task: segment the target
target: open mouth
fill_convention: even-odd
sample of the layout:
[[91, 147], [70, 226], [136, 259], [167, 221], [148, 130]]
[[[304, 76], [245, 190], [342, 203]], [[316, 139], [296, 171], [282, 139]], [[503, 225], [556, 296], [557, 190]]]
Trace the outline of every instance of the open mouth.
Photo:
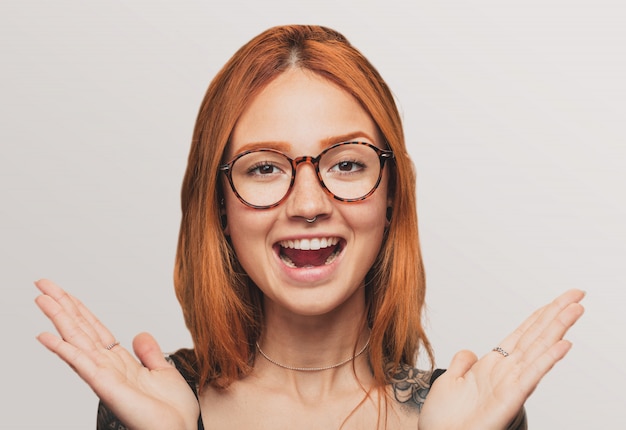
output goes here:
[[279, 256], [285, 265], [292, 268], [307, 268], [321, 266], [331, 264], [337, 257], [343, 248], [343, 241], [337, 237], [329, 237], [325, 238], [319, 238], [303, 239], [287, 240], [279, 242], [278, 250]]

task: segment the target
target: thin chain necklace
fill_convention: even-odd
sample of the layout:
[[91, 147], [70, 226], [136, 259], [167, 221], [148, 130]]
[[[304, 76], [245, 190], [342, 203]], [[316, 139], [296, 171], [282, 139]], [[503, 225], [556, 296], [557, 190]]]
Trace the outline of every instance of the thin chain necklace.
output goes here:
[[275, 365], [289, 370], [309, 372], [318, 371], [322, 371], [331, 369], [339, 367], [347, 363], [352, 361], [364, 353], [368, 346], [370, 342], [370, 338], [368, 337], [367, 341], [363, 347], [354, 355], [336, 364], [322, 367], [295, 367], [287, 365], [282, 364], [276, 361], [271, 358], [264, 352], [262, 350], [258, 342], [256, 342], [256, 346], [259, 352], [264, 358], [270, 362]]

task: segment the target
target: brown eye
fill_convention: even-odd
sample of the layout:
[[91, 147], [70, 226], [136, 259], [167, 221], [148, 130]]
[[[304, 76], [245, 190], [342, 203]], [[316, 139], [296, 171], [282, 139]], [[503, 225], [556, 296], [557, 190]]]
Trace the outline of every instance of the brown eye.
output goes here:
[[274, 167], [270, 165], [263, 165], [265, 166], [260, 166], [258, 169], [260, 174], [269, 174], [273, 173]]
[[365, 166], [361, 163], [359, 163], [355, 161], [342, 161], [335, 164], [336, 165], [331, 168], [331, 171], [350, 172], [356, 172], [363, 169]]
[[269, 175], [281, 172], [279, 168], [272, 164], [268, 163], [261, 163], [263, 164], [258, 164], [252, 167], [247, 172], [252, 175]]

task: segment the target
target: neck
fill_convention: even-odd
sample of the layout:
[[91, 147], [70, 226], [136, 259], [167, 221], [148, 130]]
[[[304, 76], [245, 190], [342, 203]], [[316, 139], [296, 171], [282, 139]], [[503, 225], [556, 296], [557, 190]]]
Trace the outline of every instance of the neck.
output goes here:
[[332, 399], [338, 393], [356, 392], [359, 397], [364, 391], [373, 386], [373, 376], [369, 365], [368, 354], [369, 329], [363, 326], [361, 330], [354, 329], [350, 332], [335, 331], [324, 336], [320, 333], [310, 334], [299, 339], [294, 336], [287, 338], [274, 337], [271, 330], [259, 340], [259, 347], [254, 366], [254, 373], [271, 385], [289, 391], [292, 398], [297, 399], [304, 404], [316, 404], [323, 399]]
[[329, 364], [324, 366], [314, 367], [302, 367], [285, 364], [279, 362], [273, 359], [266, 354], [261, 348], [258, 342], [256, 344], [257, 349], [260, 354], [268, 361], [273, 364], [284, 369], [295, 371], [306, 372], [319, 372], [333, 369], [338, 368], [353, 361], [359, 357], [365, 352], [369, 345], [371, 336], [370, 332], [370, 336], [360, 350], [351, 356], [346, 358], [337, 363], [333, 364]]
[[[367, 343], [369, 336], [369, 330], [366, 325], [366, 312], [363, 298], [356, 295], [341, 306], [323, 315], [295, 315], [284, 308], [275, 306], [272, 302], [266, 301], [264, 306], [265, 314], [264, 330], [258, 343], [265, 356], [271, 357], [271, 361], [281, 363], [288, 367], [309, 368], [340, 367], [335, 365], [355, 356]], [[364, 358], [368, 354], [362, 354]]]
[[[267, 298], [264, 304], [264, 330], [258, 342], [262, 350], [273, 362], [268, 361], [258, 351], [254, 366], [254, 373], [274, 385], [290, 390], [293, 397], [314, 402], [338, 392], [349, 390], [361, 393], [364, 387], [371, 387], [374, 382], [369, 364], [367, 349], [359, 356], [343, 365], [334, 366], [357, 354], [367, 342], [370, 334], [366, 322], [366, 314], [364, 290], [360, 289], [339, 306], [326, 313], [315, 315], [295, 314], [283, 306], [278, 306]], [[329, 368], [322, 371], [297, 371], [278, 366], [272, 362], [299, 368]]]

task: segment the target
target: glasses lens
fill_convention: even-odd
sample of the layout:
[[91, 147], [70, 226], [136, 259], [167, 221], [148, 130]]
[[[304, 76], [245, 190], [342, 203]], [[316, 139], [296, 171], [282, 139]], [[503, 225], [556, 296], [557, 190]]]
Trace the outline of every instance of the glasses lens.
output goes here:
[[378, 154], [372, 147], [359, 143], [351, 143], [333, 147], [323, 154], [320, 161], [319, 170], [323, 181], [329, 191], [337, 197], [344, 200], [358, 200], [369, 194], [376, 186], [380, 178], [381, 166]]
[[281, 200], [289, 190], [292, 174], [292, 167], [290, 162], [283, 154], [269, 150], [258, 150], [243, 155], [233, 163], [231, 175], [234, 187], [242, 199], [254, 206], [270, 206]]

